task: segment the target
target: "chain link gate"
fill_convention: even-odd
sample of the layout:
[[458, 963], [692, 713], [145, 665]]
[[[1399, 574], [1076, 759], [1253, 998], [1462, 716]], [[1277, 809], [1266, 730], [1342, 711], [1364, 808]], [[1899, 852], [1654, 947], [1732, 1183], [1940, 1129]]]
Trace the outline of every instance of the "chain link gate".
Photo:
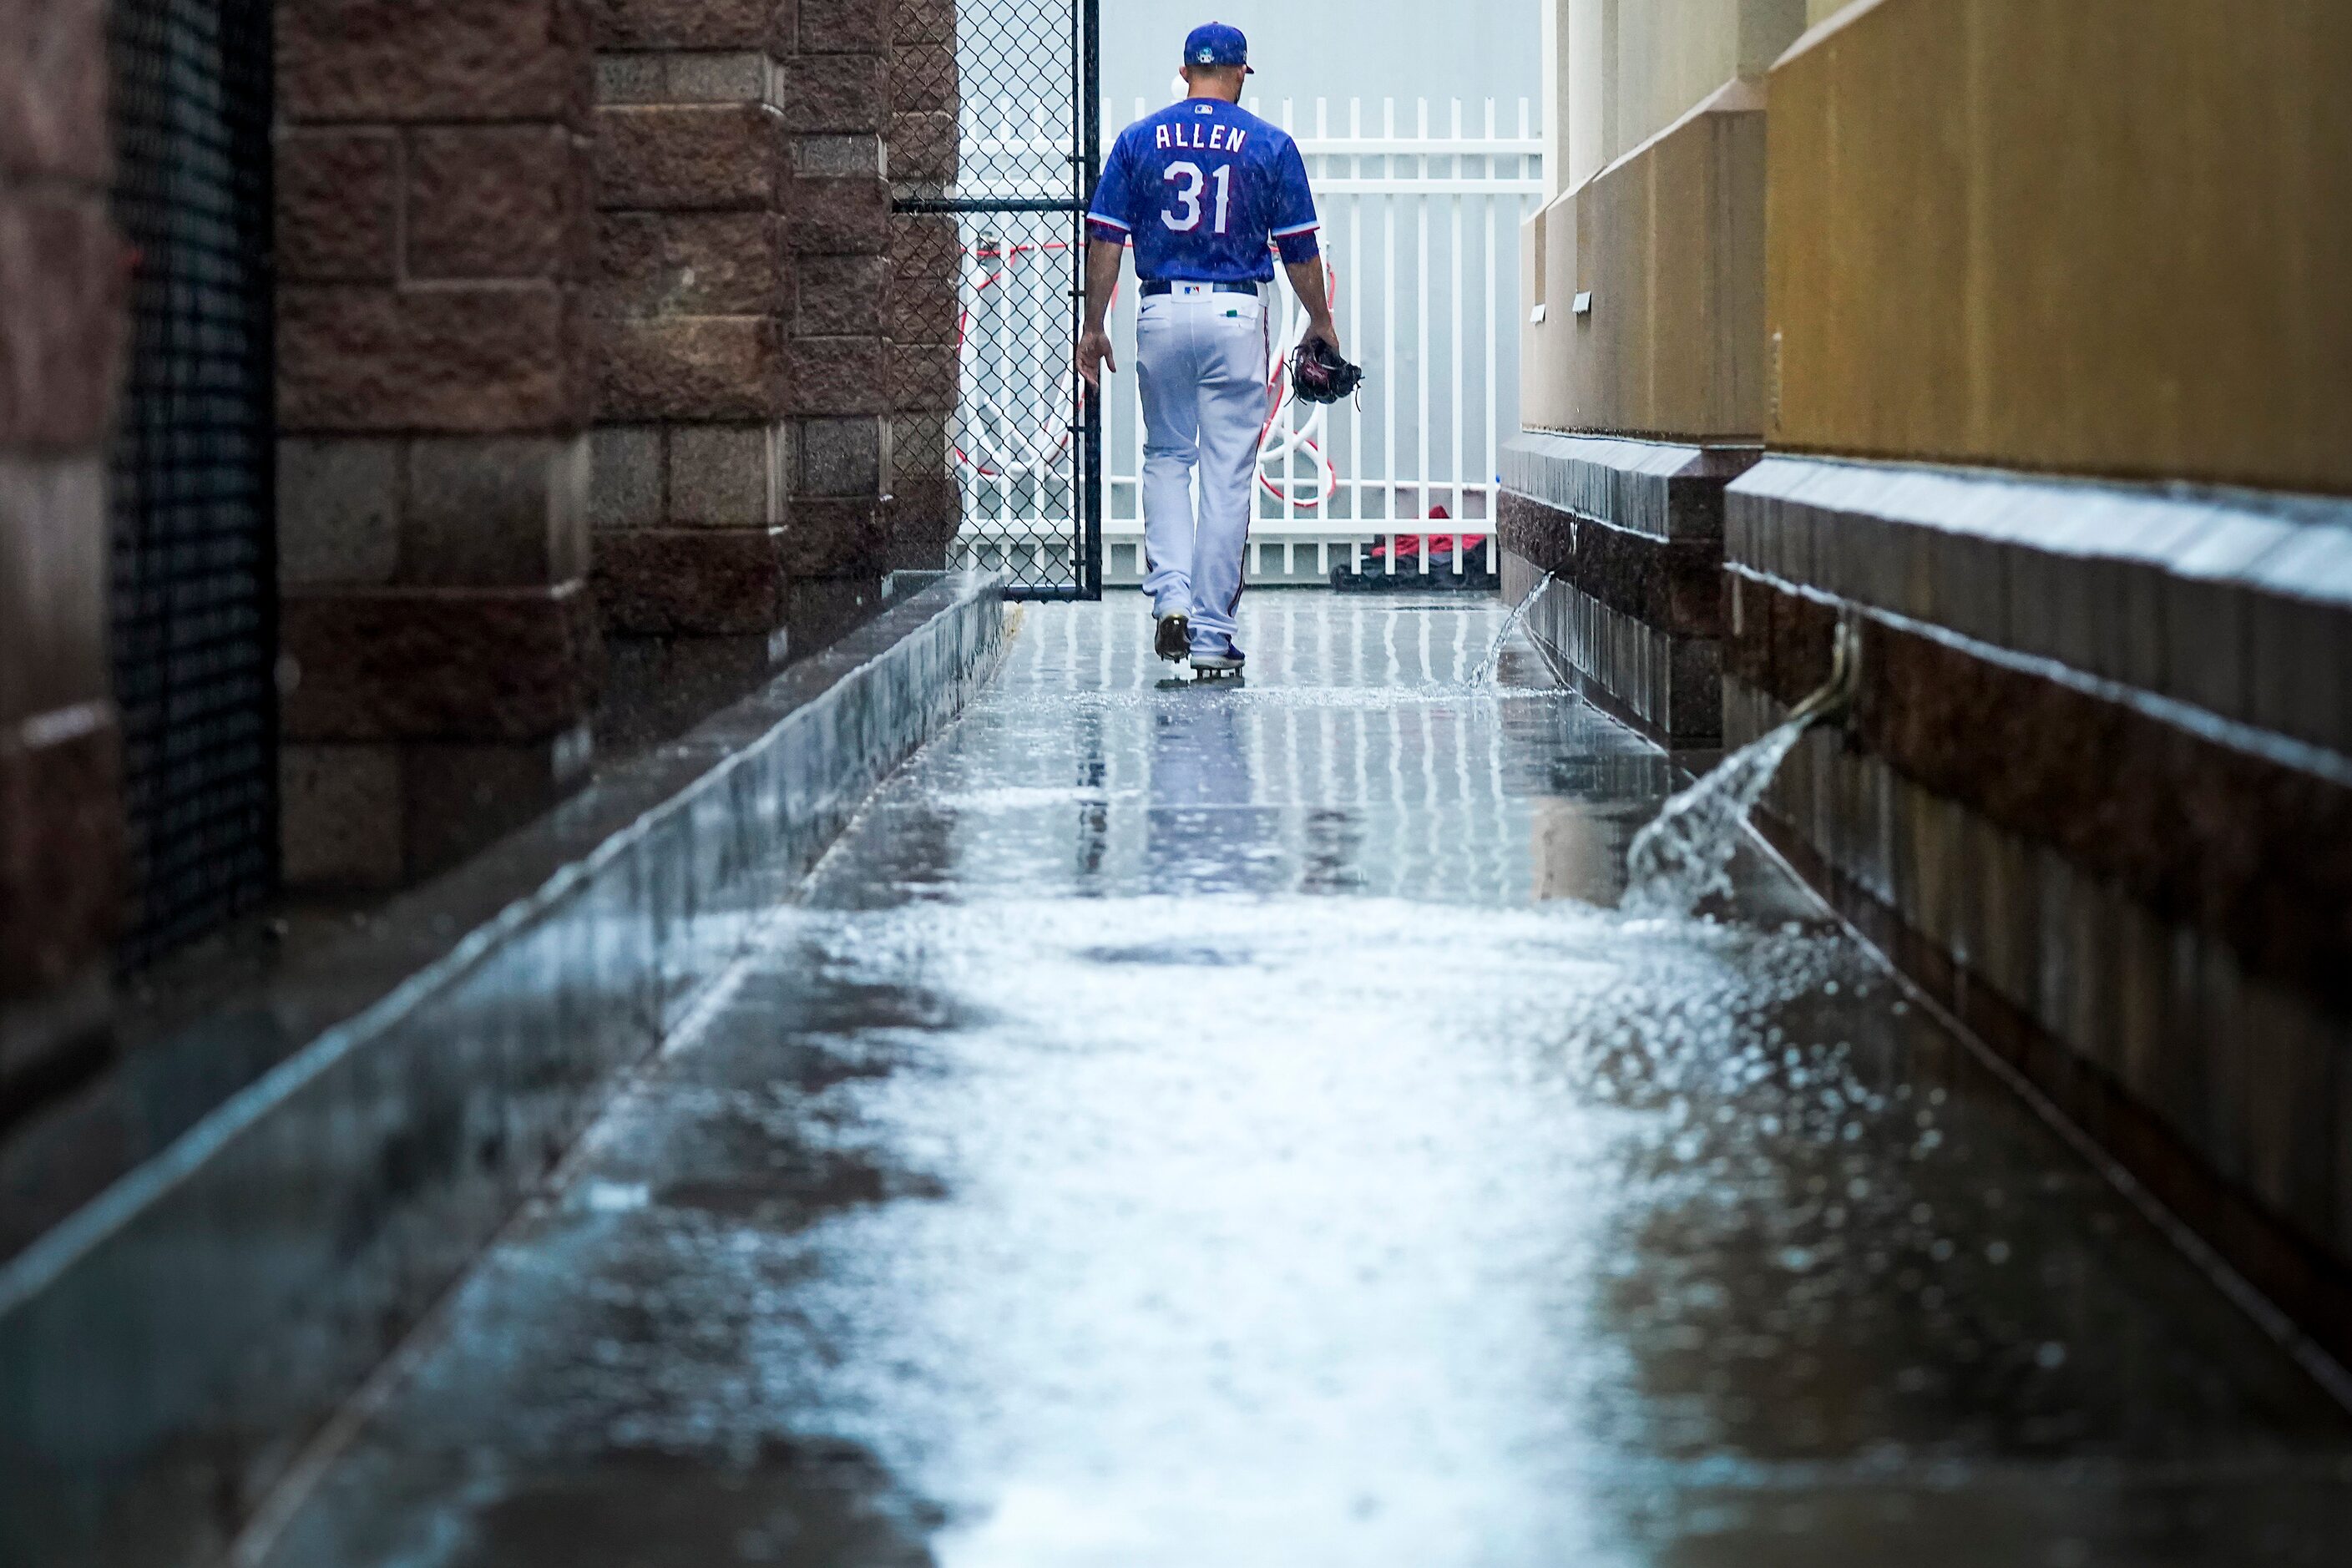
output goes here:
[[277, 871], [276, 633], [270, 230], [271, 6], [268, 0], [114, 0], [110, 16], [117, 219], [131, 249], [131, 342], [119, 426], [110, 456], [112, 668], [124, 741], [125, 805], [134, 903], [121, 960], [134, 966], [253, 907], [273, 889]]
[[[949, 565], [1006, 571], [1013, 597], [1098, 599], [1102, 583], [1102, 471], [1100, 401], [1076, 378], [1074, 357], [1084, 310], [1085, 212], [1098, 166], [1098, 0], [958, 0], [955, 50], [943, 67], [955, 80], [896, 84], [924, 101], [953, 105], [953, 147], [941, 159], [892, 177], [896, 271], [916, 301], [953, 315], [954, 407], [944, 414], [944, 457], [959, 495], [959, 521]], [[923, 279], [938, 284], [935, 300], [920, 292]]]

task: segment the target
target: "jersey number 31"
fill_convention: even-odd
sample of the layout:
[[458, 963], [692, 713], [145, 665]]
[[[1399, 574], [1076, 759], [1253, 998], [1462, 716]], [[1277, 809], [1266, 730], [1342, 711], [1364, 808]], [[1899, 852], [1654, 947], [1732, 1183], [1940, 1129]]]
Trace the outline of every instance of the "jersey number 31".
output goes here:
[[1226, 234], [1230, 205], [1231, 163], [1220, 164], [1206, 180], [1201, 168], [1188, 160], [1168, 163], [1163, 172], [1163, 182], [1180, 185], [1173, 195], [1179, 205], [1163, 211], [1160, 216], [1165, 226], [1175, 232], [1189, 232], [1199, 227], [1202, 217], [1202, 195], [1209, 178], [1214, 181], [1216, 191], [1212, 233]]

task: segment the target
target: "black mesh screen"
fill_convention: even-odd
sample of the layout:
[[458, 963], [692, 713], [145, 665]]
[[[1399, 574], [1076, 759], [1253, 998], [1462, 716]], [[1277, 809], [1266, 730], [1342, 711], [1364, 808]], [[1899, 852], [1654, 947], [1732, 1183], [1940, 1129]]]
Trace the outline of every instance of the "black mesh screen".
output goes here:
[[954, 105], [957, 125], [952, 156], [923, 161], [898, 183], [895, 247], [900, 277], [937, 279], [940, 307], [954, 311], [955, 384], [948, 422], [948, 468], [961, 497], [961, 521], [950, 564], [1005, 569], [1018, 597], [1095, 597], [1100, 593], [1100, 411], [1077, 383], [1073, 363], [1083, 310], [1083, 208], [1097, 170], [1097, 0], [961, 0], [955, 50], [908, 61], [893, 95]]
[[270, 7], [266, 0], [113, 0], [110, 23], [118, 219], [133, 251], [129, 367], [112, 464], [114, 675], [125, 740], [127, 807], [136, 904], [123, 959], [135, 965], [247, 909], [268, 892], [275, 877], [275, 554], [273, 531], [269, 232]]

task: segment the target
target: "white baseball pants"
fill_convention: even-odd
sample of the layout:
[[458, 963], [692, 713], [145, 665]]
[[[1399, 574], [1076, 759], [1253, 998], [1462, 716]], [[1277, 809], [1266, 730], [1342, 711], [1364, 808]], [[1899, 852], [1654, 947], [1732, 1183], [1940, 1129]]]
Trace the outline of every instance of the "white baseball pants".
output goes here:
[[[1255, 294], [1217, 293], [1202, 285], [1178, 283], [1170, 294], [1144, 296], [1139, 316], [1137, 362], [1145, 428], [1142, 489], [1147, 567], [1144, 587], [1157, 612], [1187, 611], [1195, 651], [1234, 650], [1234, 614], [1242, 589], [1244, 548], [1252, 514], [1259, 439], [1267, 409], [1268, 326], [1264, 300]], [[1201, 483], [1197, 520], [1191, 482], [1197, 468]]]

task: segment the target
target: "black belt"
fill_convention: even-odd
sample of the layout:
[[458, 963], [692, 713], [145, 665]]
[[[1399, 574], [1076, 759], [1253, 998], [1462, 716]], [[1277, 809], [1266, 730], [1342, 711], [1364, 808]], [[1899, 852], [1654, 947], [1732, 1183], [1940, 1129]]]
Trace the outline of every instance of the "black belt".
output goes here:
[[[1213, 292], [1256, 295], [1261, 285], [1253, 283], [1216, 282], [1209, 286]], [[1142, 283], [1140, 292], [1146, 296], [1167, 295], [1172, 293], [1176, 280], [1151, 280]]]

